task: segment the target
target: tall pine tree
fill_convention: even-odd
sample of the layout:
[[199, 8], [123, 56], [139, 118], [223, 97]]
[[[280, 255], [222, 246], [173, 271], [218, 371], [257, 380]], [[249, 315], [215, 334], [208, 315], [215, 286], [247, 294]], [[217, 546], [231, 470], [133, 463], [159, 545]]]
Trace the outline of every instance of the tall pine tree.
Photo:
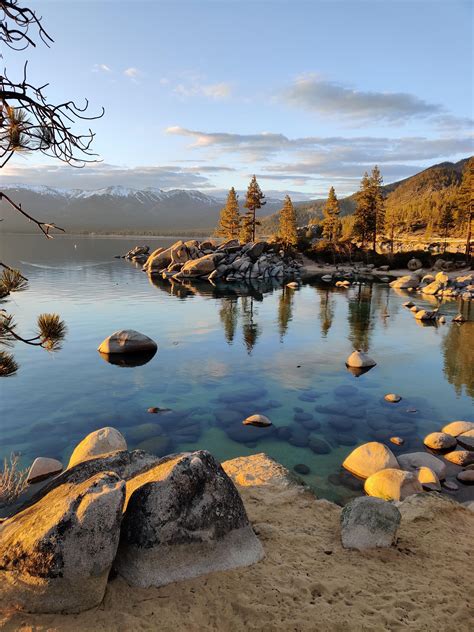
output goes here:
[[472, 221], [474, 213], [474, 158], [470, 158], [464, 167], [463, 176], [459, 192], [457, 204], [458, 214], [460, 223], [466, 227], [466, 243], [465, 252], [467, 261], [469, 261], [471, 257], [471, 233]]
[[246, 199], [244, 206], [247, 210], [247, 212], [243, 218], [240, 238], [242, 242], [255, 241], [256, 226], [261, 224], [256, 219], [256, 211], [266, 204], [265, 198], [259, 186], [255, 174], [252, 178], [247, 190]]
[[238, 197], [233, 186], [229, 191], [226, 203], [221, 211], [219, 223], [215, 231], [215, 235], [227, 239], [233, 239], [238, 237], [239, 235], [241, 220], [238, 201]]
[[295, 210], [289, 195], [286, 195], [283, 208], [280, 210], [279, 223], [279, 230], [278, 235], [283, 243], [285, 248], [296, 245], [298, 240], [296, 216]]
[[323, 209], [323, 214], [322, 229], [323, 237], [333, 242], [337, 241], [341, 234], [341, 222], [339, 218], [340, 210], [339, 204], [334, 187], [331, 186], [326, 204]]
[[376, 243], [377, 235], [383, 232], [384, 226], [384, 199], [382, 188], [383, 179], [377, 166], [374, 166], [370, 177], [366, 171], [361, 182], [360, 189], [356, 197], [357, 205], [355, 213], [354, 232], [356, 236], [360, 238], [364, 247], [366, 246], [367, 242], [371, 242], [374, 254], [376, 250]]
[[443, 235], [444, 239], [444, 245], [443, 252], [446, 253], [447, 243], [447, 237], [449, 232], [452, 228], [454, 224], [454, 204], [448, 200], [444, 206], [441, 212], [438, 225]]

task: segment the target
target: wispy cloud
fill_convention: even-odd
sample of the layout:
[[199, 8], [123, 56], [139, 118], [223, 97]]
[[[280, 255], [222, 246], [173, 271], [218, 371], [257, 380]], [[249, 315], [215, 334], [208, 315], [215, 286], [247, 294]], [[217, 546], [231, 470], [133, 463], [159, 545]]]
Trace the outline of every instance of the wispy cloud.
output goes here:
[[363, 91], [332, 81], [326, 80], [316, 75], [306, 75], [296, 79], [292, 84], [281, 92], [281, 99], [289, 105], [327, 116], [345, 116], [357, 121], [399, 123], [411, 118], [428, 117], [443, 113], [443, 107], [438, 104], [430, 103], [410, 93], [398, 92]]
[[204, 83], [194, 77], [189, 83], [179, 83], [173, 88], [173, 92], [183, 98], [200, 97], [216, 100], [221, 100], [230, 97], [232, 93], [232, 88], [231, 84], [223, 82], [219, 83]]
[[101, 72], [108, 73], [112, 72], [112, 69], [106, 64], [100, 63], [102, 64], [94, 64], [93, 68], [92, 69], [93, 72]]
[[142, 73], [138, 68], [134, 67], [128, 67], [130, 68], [126, 68], [123, 72], [124, 75], [133, 81], [137, 82], [138, 80], [142, 75]]

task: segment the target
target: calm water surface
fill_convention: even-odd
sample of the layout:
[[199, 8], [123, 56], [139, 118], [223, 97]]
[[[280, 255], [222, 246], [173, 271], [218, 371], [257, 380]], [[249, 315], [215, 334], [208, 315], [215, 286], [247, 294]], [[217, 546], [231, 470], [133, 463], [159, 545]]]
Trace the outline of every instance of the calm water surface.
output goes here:
[[[343, 503], [355, 493], [353, 481], [340, 476], [340, 463], [354, 446], [372, 439], [386, 440], [396, 434], [406, 438], [403, 452], [421, 448], [421, 437], [453, 419], [472, 419], [474, 391], [474, 322], [459, 325], [448, 321], [459, 309], [457, 301], [444, 302], [441, 310], [449, 317], [446, 326], [423, 326], [401, 305], [408, 297], [380, 283], [355, 286], [347, 290], [329, 288], [321, 282], [308, 282], [296, 291], [276, 286], [227, 286], [215, 288], [208, 284], [173, 285], [160, 279], [152, 281], [137, 266], [112, 257], [145, 241], [153, 248], [172, 243], [174, 239], [94, 238], [71, 236], [48, 241], [38, 236], [4, 236], [0, 236], [0, 259], [20, 268], [29, 280], [29, 290], [14, 294], [1, 305], [14, 313], [22, 335], [31, 333], [40, 312], [58, 312], [67, 323], [68, 333], [61, 350], [55, 353], [17, 343], [13, 350], [20, 368], [17, 375], [0, 381], [0, 458], [18, 451], [25, 466], [37, 456], [51, 456], [66, 462], [74, 445], [88, 432], [108, 424], [121, 429], [131, 448], [140, 447], [159, 454], [198, 448], [209, 449], [219, 460], [260, 452], [267, 453], [290, 468], [305, 463], [311, 472], [302, 478], [320, 495]], [[158, 341], [158, 353], [144, 366], [124, 367], [105, 362], [95, 349], [113, 331], [124, 328], [136, 329]], [[368, 350], [378, 366], [357, 379], [345, 368], [345, 360], [354, 347]], [[255, 411], [268, 415], [275, 425], [268, 430], [242, 426], [241, 419]], [[404, 396], [400, 405], [386, 404], [382, 396], [393, 391]], [[154, 416], [146, 410], [153, 405], [171, 410]], [[418, 305], [431, 306], [436, 300], [416, 297]], [[468, 315], [468, 304], [461, 306]]]

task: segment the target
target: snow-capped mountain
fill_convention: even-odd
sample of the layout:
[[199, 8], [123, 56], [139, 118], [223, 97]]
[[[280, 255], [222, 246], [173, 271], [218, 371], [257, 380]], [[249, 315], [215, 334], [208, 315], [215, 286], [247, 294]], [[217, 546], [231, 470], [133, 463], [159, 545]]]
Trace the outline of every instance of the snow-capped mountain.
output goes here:
[[[211, 196], [196, 190], [175, 189], [166, 191], [156, 188], [136, 189], [123, 186], [114, 186], [92, 191], [76, 189], [67, 190], [45, 186], [18, 185], [6, 185], [2, 190], [34, 217], [60, 225], [68, 231], [81, 230], [122, 231], [126, 230], [135, 231], [143, 230], [166, 231], [177, 229], [210, 229], [216, 225], [223, 202], [223, 198]], [[0, 224], [0, 228], [3, 232], [14, 231], [29, 231], [32, 227], [4, 201], [0, 206], [0, 218], [5, 219]], [[273, 203], [264, 207], [265, 214], [274, 210]]]

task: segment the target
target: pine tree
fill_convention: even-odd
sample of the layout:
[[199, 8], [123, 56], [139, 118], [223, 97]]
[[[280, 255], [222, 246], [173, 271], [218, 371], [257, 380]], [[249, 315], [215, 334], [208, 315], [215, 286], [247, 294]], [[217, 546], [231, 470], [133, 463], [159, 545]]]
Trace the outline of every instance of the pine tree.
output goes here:
[[443, 252], [446, 253], [447, 242], [447, 238], [449, 230], [453, 227], [454, 223], [454, 215], [453, 210], [454, 206], [452, 202], [447, 202], [442, 209], [438, 224], [439, 228], [442, 232], [444, 239], [444, 247]]
[[239, 211], [238, 196], [235, 191], [233, 186], [229, 191], [226, 203], [221, 212], [219, 222], [214, 235], [228, 239], [233, 239], [238, 237], [239, 235], [241, 221], [241, 217]]
[[341, 234], [341, 230], [342, 226], [339, 218], [340, 210], [339, 204], [334, 187], [331, 186], [326, 204], [323, 209], [323, 217], [322, 226], [323, 236], [327, 239], [333, 242], [337, 241]]
[[466, 226], [466, 245], [465, 252], [467, 261], [469, 261], [471, 256], [471, 229], [474, 212], [474, 158], [470, 158], [466, 164], [463, 172], [463, 176], [460, 188], [457, 202], [458, 216], [458, 221], [463, 227]]
[[248, 210], [244, 217], [242, 222], [241, 241], [246, 242], [255, 240], [256, 226], [261, 224], [256, 219], [256, 211], [266, 204], [264, 196], [259, 186], [255, 174], [252, 178], [247, 190], [246, 199], [244, 206]]
[[296, 245], [298, 240], [296, 217], [295, 210], [289, 195], [286, 195], [283, 208], [280, 210], [279, 223], [279, 230], [278, 235], [283, 243], [285, 248]]
[[370, 180], [367, 172], [365, 172], [360, 184], [360, 188], [356, 195], [356, 209], [354, 215], [354, 228], [353, 226], [354, 235], [361, 240], [363, 248], [365, 246], [371, 230], [371, 201]]
[[384, 229], [385, 212], [384, 203], [384, 198], [381, 187], [383, 183], [383, 179], [378, 166], [375, 166], [372, 171], [370, 179], [371, 199], [372, 206], [371, 210], [372, 236], [373, 252], [376, 253], [376, 243], [377, 235], [382, 233]]

